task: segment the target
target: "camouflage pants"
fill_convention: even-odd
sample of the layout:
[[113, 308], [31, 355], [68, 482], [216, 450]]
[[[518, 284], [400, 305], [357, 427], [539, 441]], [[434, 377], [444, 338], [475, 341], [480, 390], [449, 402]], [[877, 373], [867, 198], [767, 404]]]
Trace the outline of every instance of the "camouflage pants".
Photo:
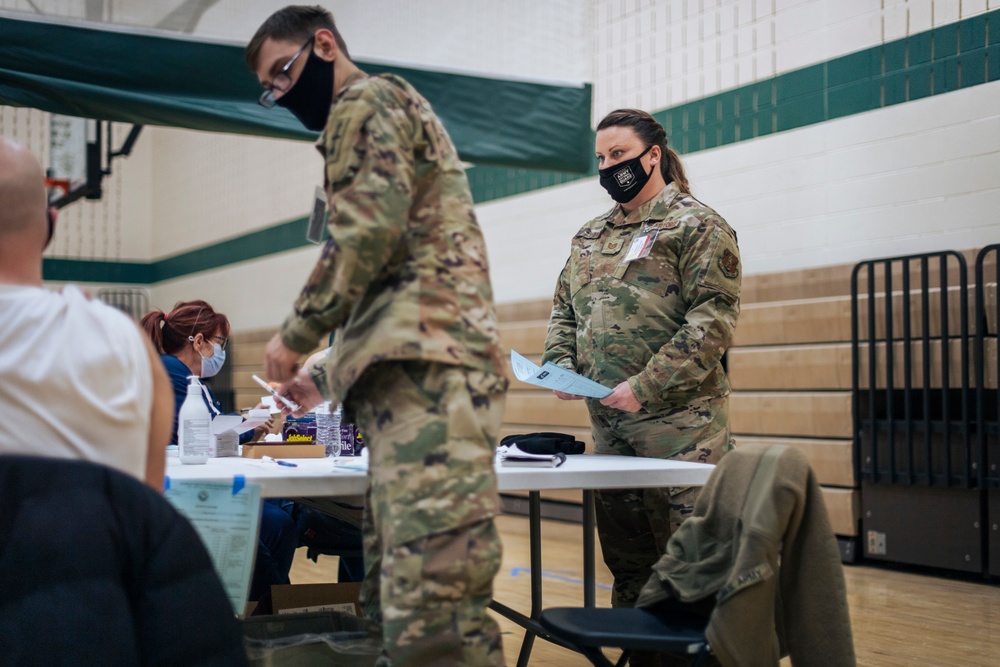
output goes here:
[[[604, 559], [614, 578], [611, 604], [616, 607], [632, 607], [651, 573], [651, 567], [660, 557], [672, 532], [693, 510], [699, 487], [652, 488], [600, 490], [595, 493], [596, 521]], [[594, 410], [591, 415], [596, 453], [671, 459], [715, 464], [732, 447], [728, 425], [728, 397], [695, 399], [687, 404], [655, 414], [617, 412], [610, 415]]]
[[441, 364], [413, 362], [385, 362], [368, 369], [351, 390], [346, 408], [352, 412], [369, 448], [369, 487], [364, 523], [365, 578], [360, 599], [371, 630], [381, 634], [384, 647], [379, 666], [504, 665], [498, 625], [487, 613], [494, 577], [500, 566], [502, 545], [492, 519], [500, 510], [493, 463], [507, 380], [499, 376]]

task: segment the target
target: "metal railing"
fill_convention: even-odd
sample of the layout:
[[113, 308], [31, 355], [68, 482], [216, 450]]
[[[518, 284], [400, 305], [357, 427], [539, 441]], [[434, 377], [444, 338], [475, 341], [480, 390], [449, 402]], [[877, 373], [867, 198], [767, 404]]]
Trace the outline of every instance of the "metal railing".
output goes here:
[[145, 289], [139, 288], [100, 288], [97, 293], [97, 299], [108, 305], [117, 308], [131, 317], [137, 322], [149, 311], [148, 300], [148, 295]]
[[[1000, 488], [1000, 391], [997, 386], [987, 386], [987, 364], [993, 363], [993, 378], [1000, 384], [1000, 349], [993, 360], [988, 359], [987, 341], [992, 340], [995, 345], [1000, 341], [1000, 299], [997, 290], [1000, 285], [1000, 243], [984, 247], [977, 256], [975, 268], [975, 280], [976, 288], [975, 311], [976, 334], [975, 342], [976, 412], [976, 428], [978, 436], [979, 464], [989, 488]], [[993, 263], [991, 275], [987, 275], [987, 259], [992, 256]]]
[[[983, 469], [971, 435], [972, 401], [969, 374], [968, 276], [965, 257], [954, 251], [939, 252], [864, 261], [854, 267], [851, 278], [854, 462], [856, 479], [879, 483], [966, 488], [981, 487]], [[861, 333], [861, 293], [858, 285], [863, 281], [866, 301], [864, 313], [865, 331]], [[953, 346], [958, 345], [959, 369], [952, 369]], [[957, 285], [958, 307], [951, 305], [950, 293]], [[931, 317], [932, 305], [938, 306], [936, 318]], [[899, 318], [895, 312], [897, 298], [900, 304]], [[957, 387], [951, 380], [957, 370]]]

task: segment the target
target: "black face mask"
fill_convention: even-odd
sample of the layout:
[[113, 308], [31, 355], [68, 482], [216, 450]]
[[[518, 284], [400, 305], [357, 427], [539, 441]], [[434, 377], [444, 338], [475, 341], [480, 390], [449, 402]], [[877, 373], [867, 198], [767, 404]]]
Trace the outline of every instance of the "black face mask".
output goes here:
[[297, 81], [286, 93], [276, 100], [276, 104], [287, 109], [308, 129], [314, 131], [322, 131], [326, 124], [333, 99], [333, 83], [334, 61], [327, 61], [317, 56], [311, 48], [309, 56]]
[[635, 198], [649, 180], [656, 166], [651, 166], [649, 173], [644, 172], [641, 163], [641, 158], [653, 147], [649, 145], [639, 156], [619, 163], [607, 168], [599, 170], [599, 181], [602, 186], [616, 202], [626, 203]]

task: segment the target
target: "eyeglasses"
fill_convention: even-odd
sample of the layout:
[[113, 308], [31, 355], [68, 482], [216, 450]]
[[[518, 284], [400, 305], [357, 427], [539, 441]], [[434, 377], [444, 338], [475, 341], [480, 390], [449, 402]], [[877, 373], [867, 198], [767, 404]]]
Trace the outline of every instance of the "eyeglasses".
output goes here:
[[[225, 337], [213, 335], [211, 336], [207, 336], [206, 338], [218, 340], [220, 344], [221, 349], [225, 350], [227, 347], [230, 339]], [[195, 336], [188, 336], [188, 341], [195, 342]]]
[[258, 99], [258, 103], [265, 108], [269, 109], [273, 108], [277, 104], [277, 100], [274, 95], [274, 90], [284, 94], [291, 88], [292, 84], [291, 78], [288, 72], [295, 62], [300, 56], [312, 43], [315, 36], [313, 36], [300, 48], [278, 73], [274, 75], [270, 84], [266, 85], [264, 90]]

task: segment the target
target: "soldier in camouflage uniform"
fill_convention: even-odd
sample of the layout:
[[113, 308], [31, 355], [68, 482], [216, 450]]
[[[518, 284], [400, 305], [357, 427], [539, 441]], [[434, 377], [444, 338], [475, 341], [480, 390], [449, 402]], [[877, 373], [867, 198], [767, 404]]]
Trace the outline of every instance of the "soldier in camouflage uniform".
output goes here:
[[[732, 336], [739, 310], [740, 270], [736, 234], [717, 213], [692, 197], [678, 156], [668, 148], [664, 129], [650, 115], [638, 110], [616, 110], [598, 125], [597, 147], [602, 183], [619, 205], [584, 225], [572, 240], [571, 254], [558, 280], [543, 358], [615, 389], [605, 400], [587, 399], [597, 453], [715, 463], [731, 446], [727, 409], [729, 385], [721, 360]], [[698, 488], [599, 490], [596, 509], [598, 529], [605, 561], [615, 577], [612, 600], [614, 606], [632, 606], [673, 530], [692, 510]], [[561, 399], [577, 398], [557, 392]]]
[[[286, 383], [281, 389], [307, 410], [324, 398], [345, 403], [345, 415], [359, 426], [369, 449], [369, 488], [364, 522], [366, 575], [361, 604], [373, 630], [382, 635], [384, 650], [379, 665], [504, 665], [498, 626], [487, 614], [502, 547], [492, 518], [500, 511], [493, 461], [507, 383], [500, 370], [501, 358], [484, 241], [476, 221], [466, 176], [450, 139], [428, 104], [407, 82], [395, 76], [367, 76], [353, 64], [328, 12], [317, 7], [286, 7], [265, 22], [247, 47], [247, 60], [266, 89], [261, 104], [287, 106], [306, 126], [323, 132], [316, 146], [324, 156], [330, 239], [279, 334], [266, 347], [267, 374]], [[326, 365], [296, 371], [298, 360], [333, 330], [335, 336]]]

